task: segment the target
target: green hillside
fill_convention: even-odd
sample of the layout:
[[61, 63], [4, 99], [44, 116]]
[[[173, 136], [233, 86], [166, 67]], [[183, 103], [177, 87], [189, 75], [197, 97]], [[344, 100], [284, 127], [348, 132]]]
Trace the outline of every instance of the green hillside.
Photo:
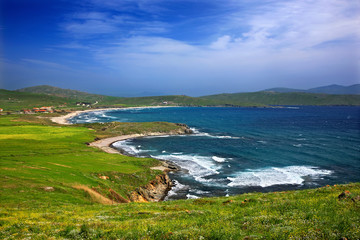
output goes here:
[[40, 94], [24, 92], [8, 91], [9, 90], [0, 89], [0, 108], [4, 109], [4, 111], [15, 111], [23, 109], [31, 109], [34, 107], [49, 106], [53, 106], [59, 108], [66, 108], [75, 106], [75, 100], [70, 99], [51, 95]]
[[21, 92], [26, 92], [33, 93], [44, 94], [66, 98], [74, 99], [78, 101], [85, 101], [94, 102], [98, 100], [103, 100], [109, 96], [106, 96], [88, 93], [70, 89], [64, 89], [47, 85], [39, 85], [41, 86], [36, 86], [25, 88], [19, 89], [16, 91]]
[[[17, 91], [51, 95], [66, 98], [73, 100], [80, 101], [84, 101], [92, 103], [98, 102], [97, 106], [149, 106], [168, 105], [195, 106], [208, 106], [231, 105], [230, 101], [215, 100], [193, 97], [182, 95], [157, 96], [145, 97], [133, 97], [129, 98], [121, 97], [116, 97], [92, 94], [75, 90], [58, 88], [46, 85], [41, 85], [17, 90]], [[241, 106], [262, 106], [262, 104], [242, 102], [236, 102], [236, 105]]]
[[264, 92], [241, 93], [227, 94], [223, 94], [213, 95], [201, 97], [201, 98], [214, 101], [219, 101], [228, 102], [235, 105], [238, 103], [242, 103], [244, 102], [261, 104], [268, 105], [360, 105], [360, 95], [337, 95], [323, 94], [309, 93], [293, 92], [289, 93], [269, 92], [264, 91]]
[[[140, 159], [116, 154], [109, 154], [85, 145], [96, 137], [105, 137], [114, 134], [137, 132], [177, 130], [178, 125], [165, 123], [131, 123], [122, 127], [122, 123], [93, 124], [62, 126], [57, 125], [44, 118], [40, 119], [33, 115], [27, 116], [12, 115], [0, 117], [0, 239], [7, 239], [335, 239], [360, 239], [360, 183], [323, 187], [316, 189], [268, 193], [249, 193], [235, 196], [151, 203], [128, 203], [118, 204], [119, 195], [125, 199], [130, 192], [154, 179], [161, 171], [149, 169], [158, 164], [158, 160], [145, 158]], [[114, 128], [115, 131], [106, 130], [104, 135], [99, 134], [104, 128]], [[108, 176], [105, 180], [99, 176]]]
[[199, 97], [193, 97], [182, 95], [156, 96], [150, 97], [137, 97], [129, 98], [108, 96], [91, 94], [74, 90], [64, 89], [48, 86], [37, 86], [14, 91], [0, 90], [0, 107], [7, 111], [14, 111], [44, 105], [54, 106], [56, 108], [83, 108], [74, 104], [79, 101], [93, 103], [93, 108], [112, 107], [141, 106], [157, 106], [161, 105], [166, 106], [229, 106], [252, 107], [262, 107], [272, 105], [360, 105], [360, 95], [334, 95], [326, 94], [304, 93], [300, 92], [282, 93], [269, 91], [246, 93], [222, 94]]

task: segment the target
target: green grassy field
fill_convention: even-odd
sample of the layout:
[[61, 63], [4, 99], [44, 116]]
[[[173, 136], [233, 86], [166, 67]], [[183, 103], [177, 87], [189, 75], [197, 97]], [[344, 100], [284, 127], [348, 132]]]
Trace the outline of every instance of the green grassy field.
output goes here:
[[[84, 195], [83, 191], [74, 188], [74, 186], [81, 185], [96, 189], [100, 194], [112, 198], [108, 190], [112, 189], [125, 198], [132, 191], [137, 187], [145, 185], [161, 171], [150, 170], [149, 167], [160, 164], [156, 159], [140, 159], [114, 154], [109, 154], [87, 146], [85, 143], [93, 141], [95, 137], [107, 137], [113, 135], [105, 132], [97, 135], [97, 131], [89, 125], [88, 127], [78, 126], [67, 126], [47, 125], [40, 119], [41, 124], [32, 122], [36, 116], [24, 116], [24, 120], [19, 121], [16, 116], [0, 116], [0, 123], [0, 173], [2, 177], [1, 186], [1, 202], [9, 206], [28, 206], [41, 205], [49, 201], [53, 204], [74, 203], [88, 204], [93, 202], [91, 196]], [[165, 128], [161, 127], [164, 123], [139, 123], [139, 128], [145, 132], [155, 129], [159, 131], [180, 128], [174, 124], [165, 123]], [[52, 187], [56, 190], [50, 193], [44, 191], [44, 187]], [[111, 180], [103, 180], [98, 176], [109, 176]], [[133, 131], [129, 128], [127, 133], [134, 133], [138, 130], [134, 126]]]
[[[35, 115], [29, 116], [12, 115], [0, 117], [0, 239], [265, 239], [360, 239], [360, 183], [306, 190], [272, 193], [250, 193], [236, 196], [152, 203], [141, 203], [111, 204], [116, 202], [110, 190], [114, 191], [124, 198], [137, 187], [145, 185], [162, 172], [149, 169], [158, 164], [156, 159], [136, 158], [114, 154], [109, 154], [87, 146], [85, 142], [91, 142], [96, 137], [107, 137], [124, 133], [159, 131], [170, 131], [179, 127], [174, 124], [162, 123], [134, 123], [130, 125], [119, 123], [61, 126], [52, 123]], [[108, 202], [84, 189], [90, 189], [112, 202]], [[338, 195], [346, 191], [345, 197], [339, 199]], [[98, 176], [109, 176], [105, 181]]]

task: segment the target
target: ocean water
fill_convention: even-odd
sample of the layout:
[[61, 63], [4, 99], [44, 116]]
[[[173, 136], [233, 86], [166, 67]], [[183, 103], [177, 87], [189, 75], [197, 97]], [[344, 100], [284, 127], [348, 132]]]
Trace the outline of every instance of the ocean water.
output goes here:
[[194, 134], [185, 136], [175, 136], [147, 137], [117, 142], [114, 147], [121, 148], [134, 155], [141, 157], [150, 157], [172, 161], [182, 167], [181, 171], [169, 174], [175, 183], [175, 187], [169, 192], [167, 200], [213, 196], [223, 196], [256, 191], [266, 192], [319, 187], [329, 184], [337, 184], [360, 181], [360, 107], [327, 107], [302, 106], [298, 107], [268, 108], [232, 108], [210, 107], [183, 107], [126, 109], [85, 113], [71, 119], [73, 123], [118, 121], [127, 122], [166, 121], [186, 124], [194, 130]]

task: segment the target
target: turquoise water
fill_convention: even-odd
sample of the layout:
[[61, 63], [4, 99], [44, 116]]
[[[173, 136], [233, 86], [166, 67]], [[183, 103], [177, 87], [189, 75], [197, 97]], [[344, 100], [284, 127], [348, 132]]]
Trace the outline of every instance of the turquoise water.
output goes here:
[[101, 111], [82, 114], [72, 119], [71, 122], [97, 122], [120, 121], [135, 122], [164, 121], [188, 124], [195, 131], [193, 135], [183, 136], [149, 137], [118, 142], [113, 145], [139, 157], [152, 157], [160, 159], [170, 160], [181, 166], [183, 170], [169, 175], [175, 181], [175, 186], [169, 194], [168, 199], [191, 198], [210, 196], [223, 196], [255, 191], [275, 191], [318, 187], [329, 184], [336, 184], [360, 181], [360, 107], [323, 107], [302, 106], [298, 107], [270, 108], [213, 108], [189, 107], [138, 109], [125, 109], [113, 111]]

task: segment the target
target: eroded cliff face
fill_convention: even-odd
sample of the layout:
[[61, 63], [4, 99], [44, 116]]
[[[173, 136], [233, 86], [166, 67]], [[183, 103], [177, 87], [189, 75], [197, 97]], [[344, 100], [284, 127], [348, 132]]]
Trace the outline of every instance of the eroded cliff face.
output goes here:
[[171, 188], [172, 186], [172, 182], [168, 175], [165, 173], [160, 175], [159, 175], [153, 180], [145, 186], [137, 188], [135, 191], [130, 194], [129, 198], [131, 202], [155, 202], [162, 201], [166, 196], [168, 192]]

